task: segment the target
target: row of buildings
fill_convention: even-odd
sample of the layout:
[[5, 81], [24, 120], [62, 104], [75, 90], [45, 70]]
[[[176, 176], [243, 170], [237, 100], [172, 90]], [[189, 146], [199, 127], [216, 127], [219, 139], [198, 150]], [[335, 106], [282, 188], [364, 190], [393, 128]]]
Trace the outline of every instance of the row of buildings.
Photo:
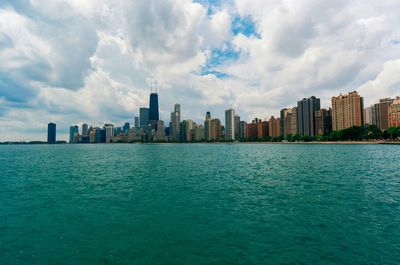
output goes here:
[[[123, 142], [171, 142], [230, 141], [245, 139], [252, 140], [274, 138], [286, 139], [294, 135], [313, 137], [327, 135], [334, 131], [342, 130], [354, 126], [376, 125], [382, 131], [392, 127], [400, 127], [400, 98], [393, 99], [389, 98], [382, 99], [377, 103], [365, 108], [363, 98], [355, 91], [347, 94], [332, 97], [331, 108], [321, 108], [320, 99], [313, 96], [299, 100], [295, 107], [282, 109], [277, 117], [272, 116], [268, 119], [262, 120], [256, 117], [249, 123], [241, 119], [234, 109], [226, 109], [225, 114], [225, 125], [217, 118], [212, 117], [210, 111], [206, 112], [204, 122], [197, 123], [190, 119], [181, 120], [181, 104], [175, 104], [170, 116], [170, 122], [168, 127], [164, 127], [164, 123], [159, 116], [158, 93], [150, 93], [149, 107], [143, 107], [139, 109], [139, 116], [134, 118], [134, 127], [127, 123], [117, 128], [112, 124], [106, 124], [102, 127], [94, 127], [84, 123], [79, 133], [78, 125], [70, 126], [69, 143], [100, 143]], [[53, 122], [48, 124], [48, 143], [56, 142], [56, 126]]]

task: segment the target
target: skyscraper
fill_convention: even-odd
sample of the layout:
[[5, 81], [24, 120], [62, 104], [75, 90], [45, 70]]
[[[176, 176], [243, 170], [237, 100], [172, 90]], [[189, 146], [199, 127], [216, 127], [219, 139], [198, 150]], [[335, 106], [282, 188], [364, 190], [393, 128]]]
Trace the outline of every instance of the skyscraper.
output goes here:
[[235, 116], [234, 119], [235, 136], [235, 139], [239, 139], [239, 130], [240, 116]]
[[208, 141], [211, 140], [211, 114], [208, 110], [206, 113], [204, 124], [204, 139]]
[[289, 135], [295, 135], [297, 132], [297, 107], [287, 109], [286, 115], [284, 119], [284, 136], [286, 137]]
[[272, 115], [269, 121], [269, 136], [272, 137], [277, 137], [281, 136], [281, 127], [280, 129], [281, 123], [281, 119], [279, 118], [275, 118]]
[[206, 120], [210, 120], [211, 119], [211, 115], [210, 111], [207, 111], [206, 114]]
[[125, 122], [125, 124], [124, 124], [122, 129], [124, 133], [128, 133], [130, 130], [130, 123], [129, 122]]
[[247, 134], [247, 123], [245, 121], [241, 121], [239, 122], [238, 139], [243, 139], [248, 137]]
[[47, 143], [52, 144], [56, 143], [56, 124], [54, 123], [50, 123], [48, 124], [47, 137]]
[[157, 130], [153, 136], [153, 141], [156, 142], [167, 142], [167, 137], [165, 133], [164, 124], [164, 122], [160, 120], [158, 120], [157, 123]]
[[231, 141], [235, 140], [235, 113], [234, 109], [227, 109], [229, 110], [225, 110], [225, 138], [227, 141]]
[[88, 124], [84, 123], [82, 125], [82, 135], [84, 136], [88, 136]]
[[188, 142], [192, 141], [191, 133], [194, 128], [194, 124], [192, 120], [185, 120], [180, 123], [180, 137], [181, 141], [186, 142]]
[[139, 109], [140, 115], [140, 128], [142, 128], [147, 129], [149, 125], [149, 108], [144, 108], [144, 107]]
[[284, 135], [284, 137], [287, 133], [286, 132], [287, 129], [285, 128], [286, 122], [286, 118], [289, 112], [290, 111], [286, 108], [285, 108], [280, 111], [280, 135]]
[[138, 116], [135, 116], [134, 119], [134, 125], [136, 129], [139, 129], [140, 127], [140, 121]]
[[388, 121], [389, 121], [388, 126], [391, 127], [399, 127], [400, 125], [400, 97], [397, 97], [390, 106], [389, 108]]
[[383, 131], [389, 128], [388, 115], [389, 117], [389, 109], [391, 105], [394, 101], [394, 99], [388, 98], [383, 98], [385, 99], [380, 99], [378, 105], [379, 103], [378, 118], [378, 128], [382, 131]]
[[151, 127], [155, 127], [156, 122], [159, 120], [159, 111], [158, 98], [158, 94], [156, 93], [152, 93], [150, 94], [149, 113], [149, 123], [153, 126]]
[[108, 143], [113, 141], [114, 133], [114, 126], [111, 124], [105, 124], [104, 126], [106, 137], [106, 142]]
[[340, 95], [332, 98], [332, 126], [334, 131], [341, 130], [355, 126], [361, 126], [364, 124], [363, 119], [363, 98], [356, 91], [352, 91], [345, 95]]
[[77, 143], [79, 138], [79, 130], [77, 125], [75, 125], [70, 127], [69, 139], [69, 143]]
[[180, 129], [181, 115], [181, 111], [180, 104], [175, 104], [174, 106], [174, 110], [175, 111], [171, 112], [171, 137], [172, 141], [180, 141]]
[[297, 102], [297, 131], [300, 135], [305, 136], [315, 136], [315, 111], [320, 109], [320, 99], [313, 96], [309, 98], [305, 98]]
[[316, 111], [315, 114], [315, 119], [316, 135], [321, 135], [319, 136], [328, 135], [332, 130], [332, 112], [330, 108], [328, 109], [321, 109]]

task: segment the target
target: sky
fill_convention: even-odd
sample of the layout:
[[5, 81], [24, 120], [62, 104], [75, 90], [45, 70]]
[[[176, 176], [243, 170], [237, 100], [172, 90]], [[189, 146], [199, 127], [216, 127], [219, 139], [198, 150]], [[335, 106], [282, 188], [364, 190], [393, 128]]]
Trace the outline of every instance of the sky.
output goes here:
[[356, 90], [364, 97], [365, 105], [373, 104], [381, 98], [400, 96], [400, 0], [394, 0], [301, 0], [264, 1], [258, 0], [162, 0], [50, 0], [1, 0], [0, 5], [0, 141], [15, 140], [45, 140], [49, 121], [57, 123], [57, 140], [66, 140], [69, 125], [87, 123], [97, 126], [110, 122], [117, 126], [133, 121], [140, 107], [148, 106], [150, 82], [158, 89], [161, 117], [167, 124], [174, 104], [181, 103], [182, 118], [202, 122], [207, 111], [223, 120], [225, 109], [234, 108], [241, 119], [249, 121], [255, 117], [264, 119], [273, 115], [277, 116], [281, 108], [295, 106], [297, 100], [315, 95], [320, 98], [322, 107], [330, 107], [331, 96]]

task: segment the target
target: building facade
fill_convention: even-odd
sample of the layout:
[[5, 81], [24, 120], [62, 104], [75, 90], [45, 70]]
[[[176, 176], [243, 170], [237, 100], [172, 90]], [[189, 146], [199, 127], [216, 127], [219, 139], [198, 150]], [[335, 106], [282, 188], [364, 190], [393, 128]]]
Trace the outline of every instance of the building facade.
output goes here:
[[388, 126], [391, 127], [399, 127], [400, 125], [400, 97], [397, 97], [392, 103], [389, 108], [388, 119]]
[[315, 136], [315, 111], [320, 109], [320, 99], [313, 96], [309, 98], [305, 98], [297, 102], [297, 131], [300, 135], [305, 136]]
[[281, 136], [281, 119], [279, 118], [275, 118], [274, 116], [270, 116], [272, 117], [269, 120], [269, 136], [275, 138], [273, 137], [277, 137]]
[[159, 109], [158, 98], [158, 94], [156, 93], [152, 93], [150, 94], [149, 109], [149, 122], [154, 129], [156, 126], [156, 124], [159, 119]]
[[239, 139], [239, 130], [240, 116], [237, 116], [237, 114], [234, 118], [234, 122], [235, 134], [235, 138], [236, 140]]
[[234, 141], [235, 139], [235, 113], [234, 109], [227, 109], [229, 110], [225, 110], [225, 139], [228, 141]]
[[114, 132], [114, 126], [111, 124], [105, 124], [103, 128], [104, 128], [106, 137], [106, 141], [107, 143], [112, 142], [113, 142]]
[[245, 121], [241, 121], [239, 122], [238, 131], [238, 139], [244, 139], [248, 137], [247, 134], [247, 123]]
[[69, 138], [69, 143], [77, 143], [79, 139], [79, 130], [77, 125], [74, 125], [70, 127]]
[[[285, 115], [283, 124], [284, 124], [283, 136], [287, 137], [289, 135], [295, 135], [297, 132], [297, 107], [293, 107], [286, 110], [286, 115]], [[281, 123], [282, 125], [282, 120]]]
[[174, 110], [175, 111], [171, 112], [171, 124], [170, 128], [171, 140], [177, 142], [181, 140], [180, 137], [180, 131], [181, 115], [181, 111], [180, 104], [175, 104], [174, 106]]
[[330, 134], [332, 130], [332, 113], [331, 109], [320, 109], [315, 112], [315, 119], [316, 135], [318, 135], [322, 136]]
[[149, 108], [146, 108], [144, 107], [139, 109], [140, 117], [140, 128], [144, 128], [147, 129], [149, 125]]
[[47, 133], [47, 143], [51, 144], [55, 144], [56, 142], [56, 124], [54, 123], [50, 123], [48, 124]]
[[352, 91], [345, 95], [340, 95], [332, 98], [332, 128], [334, 131], [347, 129], [353, 126], [361, 126], [364, 124], [363, 119], [363, 98], [356, 91]]
[[383, 98], [385, 99], [380, 99], [378, 105], [379, 105], [377, 117], [377, 125], [380, 130], [383, 131], [389, 128], [389, 121], [388, 119], [389, 115], [389, 111], [390, 107], [394, 101], [394, 99], [388, 98]]

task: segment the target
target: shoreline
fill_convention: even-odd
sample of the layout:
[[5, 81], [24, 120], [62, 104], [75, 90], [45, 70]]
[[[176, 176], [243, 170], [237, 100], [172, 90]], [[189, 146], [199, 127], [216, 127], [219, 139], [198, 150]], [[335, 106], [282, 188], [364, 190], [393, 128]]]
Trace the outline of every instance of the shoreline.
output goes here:
[[240, 142], [166, 142], [140, 143], [142, 142], [130, 143], [75, 143], [71, 144], [69, 143], [58, 143], [52, 144], [44, 143], [20, 143], [12, 142], [8, 143], [6, 142], [0, 143], [0, 146], [5, 145], [95, 145], [99, 144], [103, 145], [128, 144], [268, 144], [301, 145], [307, 144], [312, 145], [372, 145], [384, 144], [389, 145], [400, 145], [400, 141], [389, 141], [381, 140], [379, 141], [321, 141], [299, 142]]

